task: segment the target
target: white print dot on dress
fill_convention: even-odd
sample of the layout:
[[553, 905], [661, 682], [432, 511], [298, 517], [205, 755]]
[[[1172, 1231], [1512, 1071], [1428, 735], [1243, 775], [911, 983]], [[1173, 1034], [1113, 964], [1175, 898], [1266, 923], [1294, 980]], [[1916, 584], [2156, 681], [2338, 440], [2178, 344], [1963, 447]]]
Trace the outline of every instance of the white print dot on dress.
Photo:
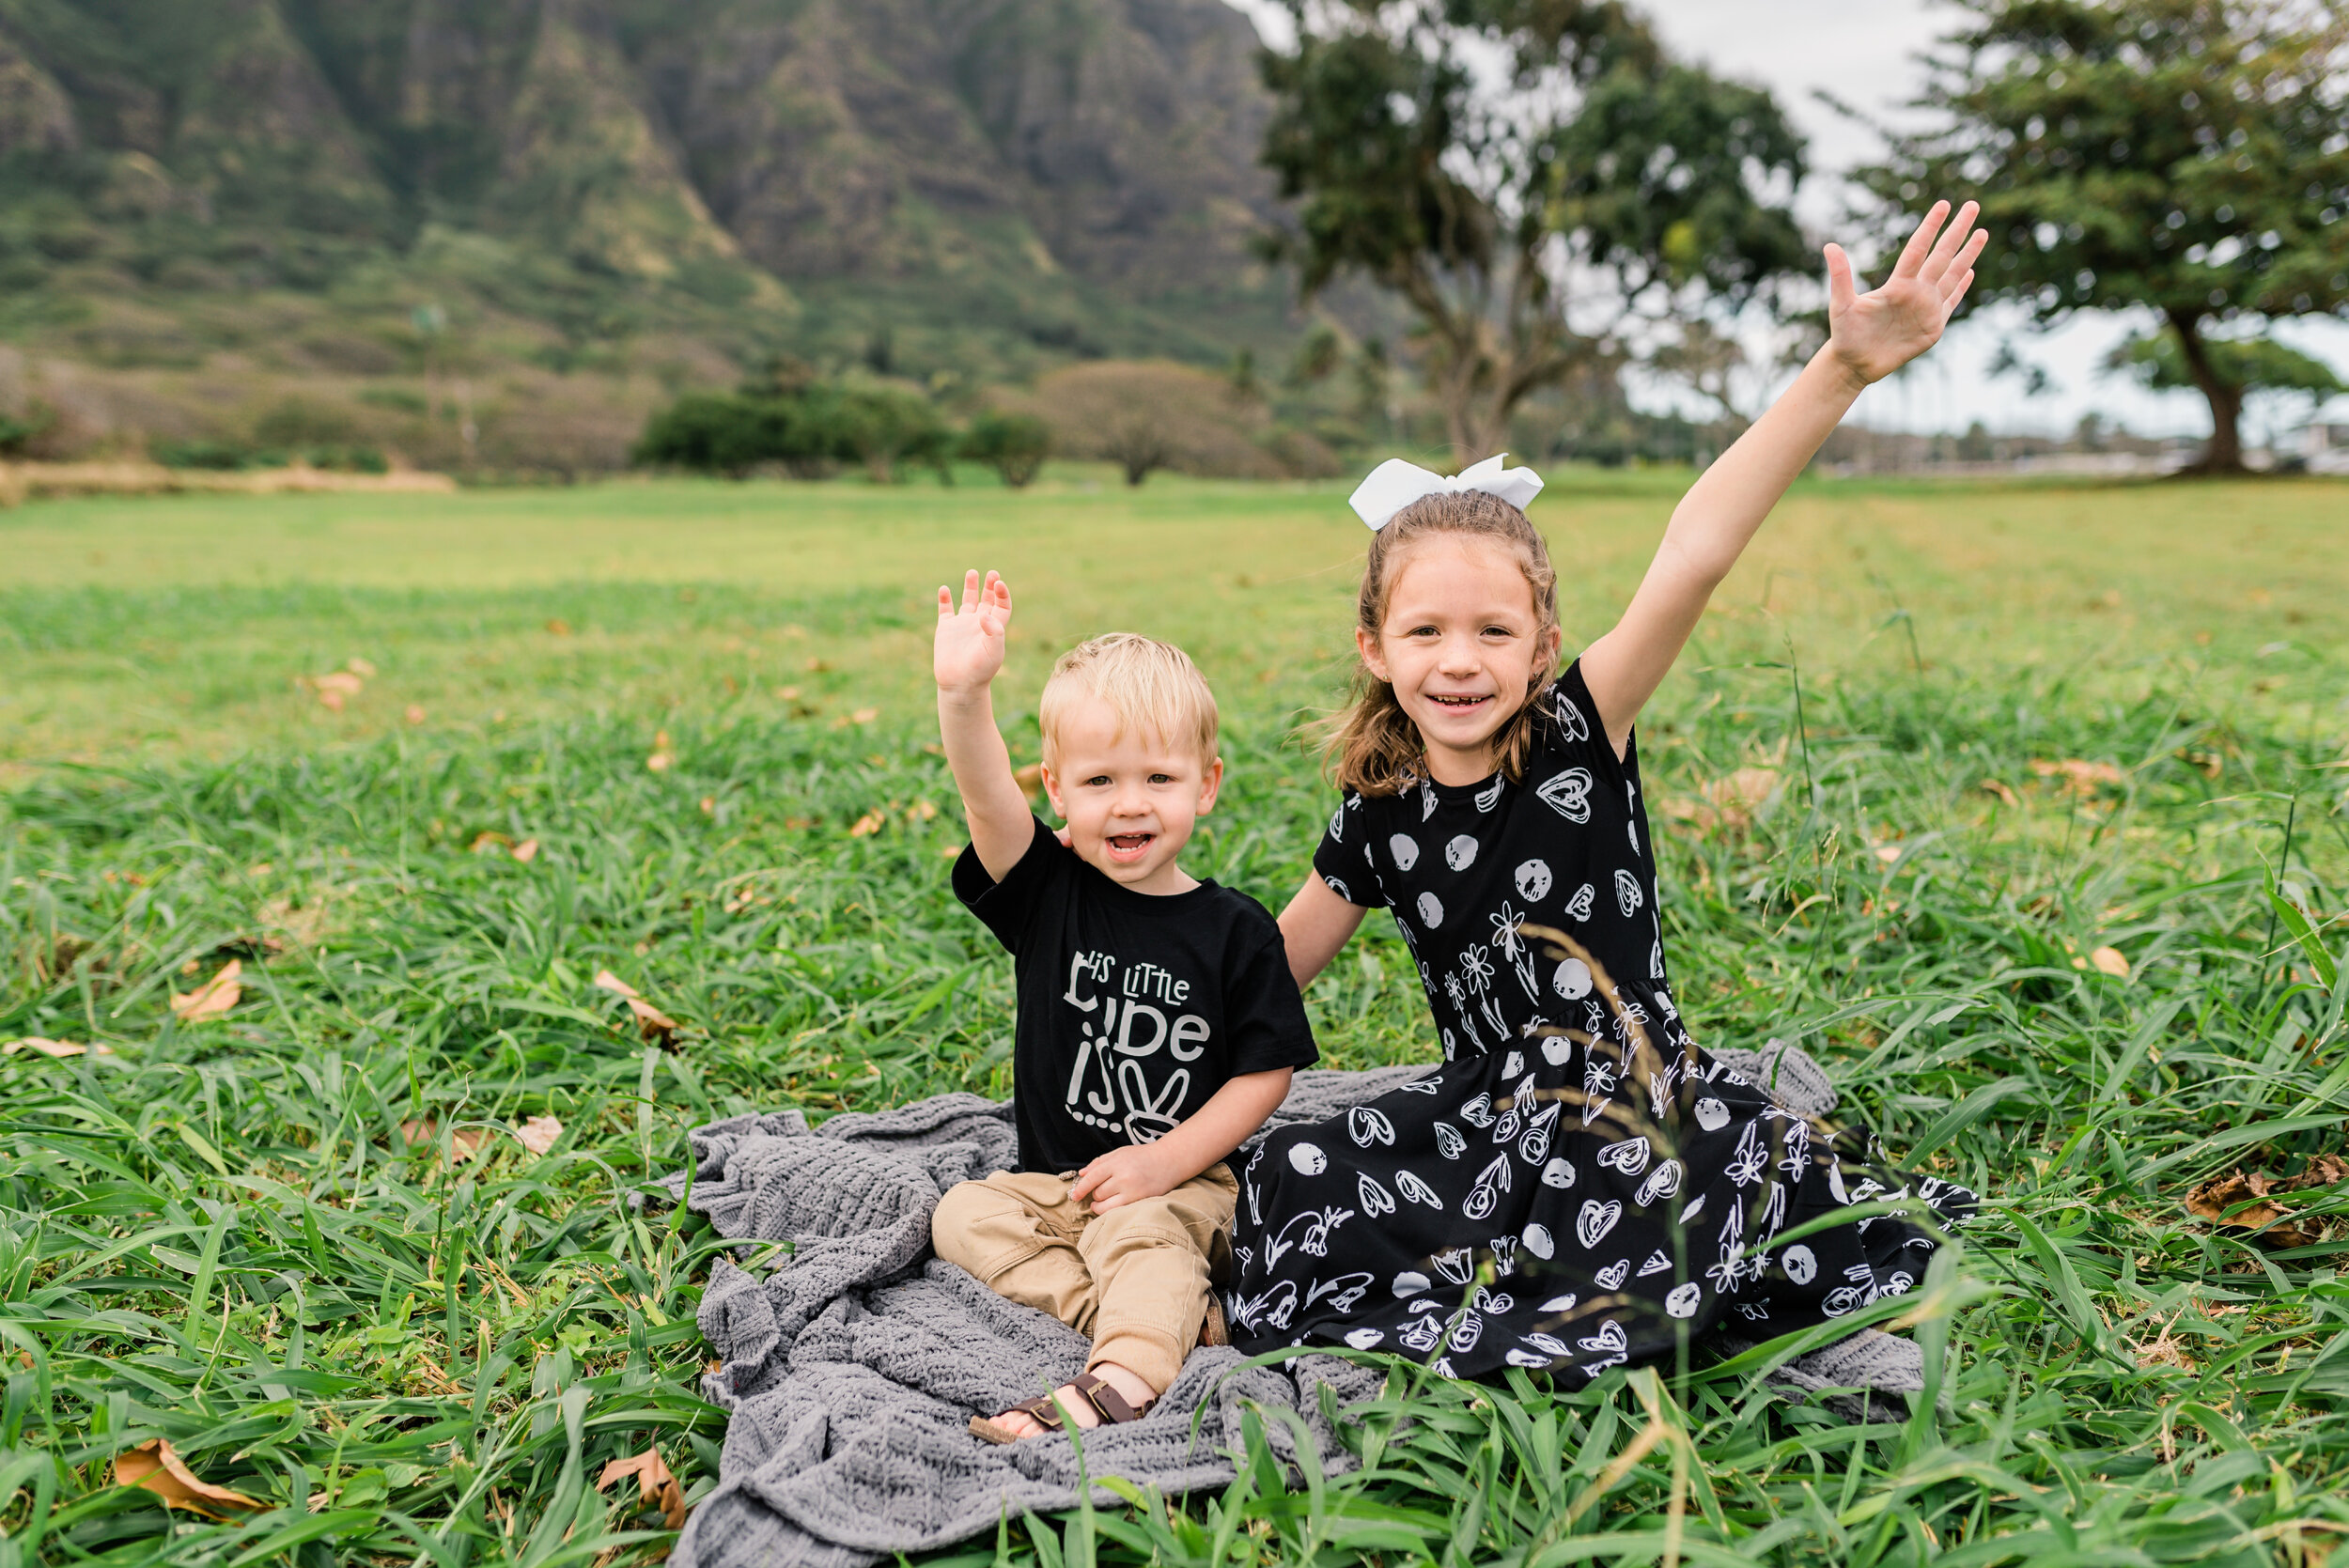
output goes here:
[[1575, 1169], [1569, 1159], [1560, 1157], [1549, 1159], [1543, 1168], [1540, 1178], [1544, 1185], [1556, 1189], [1564, 1189], [1572, 1187], [1576, 1179]]
[[1366, 1351], [1373, 1349], [1384, 1340], [1384, 1331], [1376, 1327], [1361, 1327], [1347, 1331], [1345, 1337], [1347, 1343], [1358, 1350]]
[[1421, 921], [1431, 930], [1440, 925], [1443, 918], [1443, 909], [1440, 902], [1432, 892], [1423, 892], [1419, 895], [1416, 906]]
[[1537, 902], [1547, 895], [1553, 884], [1553, 877], [1548, 864], [1538, 857], [1522, 862], [1516, 869], [1514, 876], [1515, 885], [1520, 896], [1531, 902]]
[[1695, 1108], [1695, 1117], [1701, 1128], [1707, 1132], [1718, 1131], [1731, 1120], [1730, 1111], [1724, 1101], [1707, 1095], [1698, 1101]]
[[1581, 958], [1570, 957], [1560, 963], [1553, 975], [1552, 986], [1557, 995], [1565, 1000], [1578, 1000], [1591, 993], [1592, 987], [1592, 974], [1588, 966]]
[[1701, 1302], [1702, 1287], [1692, 1280], [1680, 1285], [1666, 1296], [1665, 1306], [1668, 1314], [1676, 1319], [1684, 1319], [1693, 1316]]
[[1391, 857], [1400, 871], [1408, 872], [1413, 869], [1419, 857], [1419, 847], [1415, 840], [1405, 834], [1398, 833], [1392, 836], [1389, 846]]
[[1455, 872], [1466, 871], [1475, 860], [1479, 846], [1478, 841], [1470, 834], [1461, 833], [1447, 842], [1444, 851], [1447, 864]]
[[1405, 1271], [1396, 1275], [1392, 1283], [1392, 1294], [1399, 1298], [1418, 1296], [1431, 1289], [1431, 1281], [1425, 1274], [1413, 1271]]
[[1555, 1251], [1554, 1240], [1547, 1228], [1538, 1223], [1530, 1223], [1522, 1233], [1523, 1245], [1528, 1252], [1538, 1258], [1546, 1260], [1553, 1258]]
[[1311, 1176], [1323, 1173], [1328, 1165], [1327, 1157], [1317, 1145], [1300, 1141], [1290, 1148], [1288, 1156], [1291, 1164], [1300, 1173]]
[[1781, 1252], [1780, 1261], [1789, 1279], [1798, 1285], [1806, 1285], [1815, 1277], [1817, 1270], [1816, 1257], [1807, 1246], [1797, 1244], [1788, 1247]]

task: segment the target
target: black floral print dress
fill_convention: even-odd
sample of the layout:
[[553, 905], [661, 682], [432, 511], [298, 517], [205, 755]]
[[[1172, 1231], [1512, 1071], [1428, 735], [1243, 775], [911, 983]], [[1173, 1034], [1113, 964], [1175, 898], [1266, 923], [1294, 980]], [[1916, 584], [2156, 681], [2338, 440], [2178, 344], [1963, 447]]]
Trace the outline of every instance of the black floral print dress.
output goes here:
[[[1912, 1198], [1953, 1224], [1972, 1209], [1973, 1194], [1933, 1178], [1909, 1179], [1872, 1164], [1866, 1140], [1789, 1113], [1692, 1042], [1670, 992], [1635, 747], [1615, 757], [1577, 663], [1541, 695], [1526, 777], [1452, 787], [1424, 781], [1391, 798], [1344, 797], [1314, 862], [1331, 890], [1357, 905], [1389, 908], [1414, 955], [1445, 1051], [1443, 1065], [1339, 1119], [1274, 1132], [1243, 1162], [1227, 1308], [1236, 1344], [1251, 1353], [1314, 1342], [1408, 1355], [1451, 1376], [1486, 1376], [1507, 1365], [1595, 1376], [1608, 1367], [1659, 1355], [1731, 1316], [1749, 1336], [1768, 1337], [1844, 1313], [1921, 1281], [1935, 1238], [1886, 1203]], [[1822, 1215], [1874, 1200], [1875, 1210], [1780, 1244], [1774, 1237]]]

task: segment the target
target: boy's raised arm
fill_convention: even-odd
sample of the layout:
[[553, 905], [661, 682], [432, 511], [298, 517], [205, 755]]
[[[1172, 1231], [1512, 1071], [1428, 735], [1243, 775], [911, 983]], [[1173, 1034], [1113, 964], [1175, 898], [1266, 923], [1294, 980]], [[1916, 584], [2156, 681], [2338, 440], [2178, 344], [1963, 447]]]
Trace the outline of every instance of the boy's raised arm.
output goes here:
[[1840, 246], [1828, 244], [1830, 335], [1785, 394], [1696, 480], [1674, 510], [1657, 554], [1620, 623], [1582, 653], [1582, 671], [1613, 747], [1621, 755], [1639, 713], [1660, 684], [1700, 619], [1712, 592], [1728, 573], [1769, 512], [1864, 388], [1933, 347], [1969, 284], [1987, 232], [1973, 230], [1976, 205], [1968, 201], [1938, 240], [1950, 207], [1938, 201], [1915, 231], [1885, 284], [1865, 295], [1857, 294], [1851, 263]]
[[969, 570], [959, 608], [946, 586], [939, 588], [940, 615], [934, 645], [934, 677], [937, 683], [941, 740], [963, 803], [972, 846], [991, 879], [1003, 881], [1031, 846], [1034, 816], [1025, 793], [1020, 789], [991, 708], [991, 681], [1003, 667], [1011, 606], [1009, 589], [997, 573]]

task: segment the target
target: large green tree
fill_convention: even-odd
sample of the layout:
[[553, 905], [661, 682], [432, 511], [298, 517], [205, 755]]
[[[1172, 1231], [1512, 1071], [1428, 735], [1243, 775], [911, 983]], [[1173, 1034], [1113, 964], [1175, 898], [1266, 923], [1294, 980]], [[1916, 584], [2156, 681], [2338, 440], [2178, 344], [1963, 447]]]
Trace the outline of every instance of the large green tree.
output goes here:
[[1460, 461], [1482, 458], [1504, 442], [1510, 413], [1525, 396], [1595, 362], [1661, 342], [1708, 310], [1738, 307], [1812, 260], [1786, 202], [1804, 171], [1803, 145], [1766, 91], [1718, 79], [1668, 57], [1642, 22], [1612, 0], [1286, 0], [1297, 25], [1297, 45], [1263, 55], [1264, 78], [1277, 100], [1264, 155], [1296, 209], [1273, 250], [1297, 263], [1308, 296], [1348, 272], [1399, 293], [1416, 316], [1415, 343]]
[[1891, 137], [1891, 157], [1860, 176], [1906, 225], [1936, 191], [1962, 190], [1982, 203], [1982, 222], [1996, 237], [1975, 287], [1975, 297], [2018, 303], [2044, 325], [2081, 310], [2154, 309], [2174, 343], [2177, 371], [2208, 400], [2215, 428], [2202, 468], [2239, 471], [2244, 356], [2218, 343], [2255, 334], [2278, 318], [2349, 312], [2349, 147], [2341, 85], [2343, 17], [2333, 0], [1958, 0], [1973, 16], [1932, 58], [1928, 89], [1917, 104], [1936, 116], [1924, 131]]

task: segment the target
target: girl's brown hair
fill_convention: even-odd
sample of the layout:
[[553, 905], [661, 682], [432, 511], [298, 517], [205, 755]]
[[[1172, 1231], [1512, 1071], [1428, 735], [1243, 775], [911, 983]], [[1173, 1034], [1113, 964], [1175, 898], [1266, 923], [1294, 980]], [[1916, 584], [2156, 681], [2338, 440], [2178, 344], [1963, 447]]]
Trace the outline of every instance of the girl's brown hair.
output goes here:
[[[1396, 574], [1413, 543], [1437, 535], [1461, 535], [1491, 539], [1512, 551], [1532, 594], [1539, 639], [1557, 627], [1556, 577], [1543, 538], [1517, 505], [1480, 491], [1428, 495], [1399, 511], [1373, 536], [1358, 602], [1358, 626], [1376, 639], [1381, 631]], [[1358, 665], [1349, 705], [1329, 723], [1326, 750], [1341, 786], [1367, 796], [1395, 795], [1418, 780], [1424, 769], [1424, 746], [1418, 730], [1401, 707], [1392, 685]], [[1513, 783], [1521, 780], [1538, 693], [1554, 678], [1554, 670], [1537, 668], [1523, 703], [1494, 738], [1500, 765]]]

